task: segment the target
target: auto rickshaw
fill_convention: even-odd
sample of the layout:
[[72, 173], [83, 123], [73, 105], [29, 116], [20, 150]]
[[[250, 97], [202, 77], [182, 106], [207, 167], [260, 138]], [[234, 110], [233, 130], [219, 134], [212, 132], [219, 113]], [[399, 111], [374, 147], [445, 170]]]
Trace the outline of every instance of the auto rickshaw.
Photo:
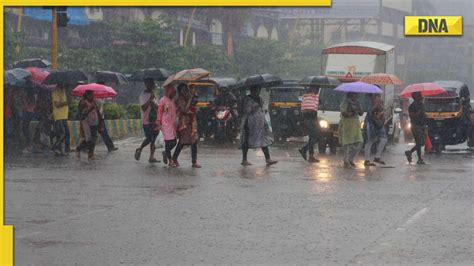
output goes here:
[[467, 85], [458, 81], [436, 81], [437, 84], [444, 88], [446, 92], [438, 95], [425, 97], [424, 104], [427, 121], [429, 135], [432, 143], [434, 153], [440, 153], [445, 149], [445, 145], [456, 145], [465, 142], [468, 138], [470, 123], [470, 94]]
[[269, 109], [271, 125], [274, 135], [276, 141], [286, 141], [288, 137], [301, 137], [305, 135], [305, 130], [302, 128], [303, 126], [302, 116], [300, 115], [301, 103], [301, 99], [304, 92], [304, 87], [298, 84], [297, 81], [283, 81], [283, 84], [269, 88]]
[[197, 104], [198, 110], [196, 117], [198, 126], [199, 138], [204, 138], [208, 139], [212, 137], [213, 133], [215, 130], [214, 115], [212, 107], [212, 103], [214, 100], [217, 92], [218, 84], [212, 80], [208, 79], [202, 79], [204, 80], [192, 81], [187, 83], [188, 86], [192, 93], [198, 95], [198, 100]]

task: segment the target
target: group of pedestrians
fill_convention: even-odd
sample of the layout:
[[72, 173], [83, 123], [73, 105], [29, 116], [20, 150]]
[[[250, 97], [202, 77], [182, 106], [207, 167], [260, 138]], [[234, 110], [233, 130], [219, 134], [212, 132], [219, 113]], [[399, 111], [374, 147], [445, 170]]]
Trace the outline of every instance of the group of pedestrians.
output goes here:
[[157, 100], [155, 94], [156, 85], [153, 78], [147, 78], [144, 80], [145, 90], [140, 94], [139, 99], [143, 128], [145, 135], [145, 139], [140, 146], [135, 151], [135, 159], [139, 161], [143, 150], [146, 146], [150, 145], [150, 152], [149, 163], [161, 162], [154, 157], [156, 148], [155, 143], [160, 131], [162, 133], [165, 144], [165, 150], [162, 151], [163, 163], [173, 167], [180, 166], [178, 158], [182, 150], [187, 146], [191, 146], [191, 159], [193, 168], [201, 168], [197, 161], [197, 149], [198, 133], [196, 115], [197, 110], [196, 106], [197, 102], [197, 96], [192, 93], [186, 84], [181, 84], [176, 88], [170, 84], [164, 87], [165, 91], [164, 96]]
[[[7, 147], [17, 150], [21, 148], [23, 153], [53, 153], [59, 156], [67, 156], [72, 151], [70, 143], [70, 131], [68, 123], [70, 116], [70, 108], [72, 100], [68, 91], [71, 85], [65, 84], [57, 84], [52, 91], [37, 88], [34, 84], [28, 82], [22, 87], [5, 87], [5, 104], [4, 108], [5, 126], [6, 137], [11, 141], [7, 142], [7, 146], [12, 144], [12, 147]], [[101, 108], [104, 102], [94, 99], [92, 91], [85, 93], [79, 104], [79, 111], [77, 118], [80, 122], [80, 143], [76, 149], [76, 155], [80, 158], [80, 150], [89, 149], [89, 159], [94, 159], [93, 153], [98, 133], [101, 135], [109, 151], [114, 151], [118, 149], [113, 143], [104, 124], [104, 118]], [[34, 129], [30, 131], [31, 121], [38, 121]]]
[[[370, 104], [369, 109], [365, 117], [362, 130], [360, 128], [359, 118], [364, 112], [359, 102], [357, 93], [347, 93], [346, 97], [340, 105], [341, 116], [338, 131], [339, 140], [343, 149], [343, 166], [348, 169], [356, 167], [354, 161], [364, 145], [364, 167], [371, 167], [376, 166], [376, 163], [382, 165], [386, 164], [382, 158], [382, 154], [388, 141], [385, 124], [384, 107], [380, 94], [369, 94]], [[307, 131], [308, 141], [303, 147], [298, 150], [304, 160], [312, 163], [319, 162], [314, 153], [314, 146], [318, 140], [319, 126], [317, 114], [319, 102], [319, 88], [315, 87], [309, 87], [307, 92], [302, 97], [301, 111], [303, 118], [304, 125]], [[415, 146], [410, 150], [405, 152], [408, 162], [412, 163], [412, 153], [416, 151], [418, 156], [417, 164], [425, 164], [422, 158], [422, 153], [421, 149], [425, 142], [426, 128], [426, 124], [421, 93], [415, 92], [412, 96], [414, 101], [409, 108], [409, 113], [412, 124], [412, 130], [415, 140]], [[371, 159], [375, 143], [375, 155], [372, 162]]]

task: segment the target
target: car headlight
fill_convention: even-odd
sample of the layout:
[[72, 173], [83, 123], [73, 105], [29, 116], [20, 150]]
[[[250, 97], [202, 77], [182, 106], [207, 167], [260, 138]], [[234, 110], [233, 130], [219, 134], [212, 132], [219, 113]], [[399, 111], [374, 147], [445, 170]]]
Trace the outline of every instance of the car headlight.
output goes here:
[[411, 129], [411, 125], [412, 127], [411, 122], [408, 122], [406, 127], [408, 128], [406, 129]]
[[272, 115], [276, 115], [277, 114], [277, 110], [274, 110], [274, 108], [271, 112]]
[[328, 129], [329, 125], [327, 121], [324, 120], [320, 120], [319, 123], [321, 129]]

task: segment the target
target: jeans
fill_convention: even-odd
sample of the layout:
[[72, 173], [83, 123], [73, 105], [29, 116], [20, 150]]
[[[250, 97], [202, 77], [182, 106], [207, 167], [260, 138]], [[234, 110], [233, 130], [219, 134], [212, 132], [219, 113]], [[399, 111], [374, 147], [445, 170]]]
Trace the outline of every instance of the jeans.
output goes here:
[[309, 137], [308, 141], [302, 148], [302, 149], [304, 153], [309, 152], [309, 156], [314, 156], [314, 146], [318, 141], [317, 136], [318, 138], [318, 128], [316, 124], [317, 122], [317, 118], [307, 117], [304, 121], [308, 131], [308, 137]]
[[67, 120], [56, 120], [54, 123], [54, 130], [56, 138], [56, 142], [54, 142], [53, 146], [53, 150], [61, 150], [62, 152], [62, 144], [64, 141], [65, 147], [65, 152], [69, 152], [70, 150], [70, 134], [67, 122]]
[[[381, 155], [386, 144], [388, 142], [385, 131], [385, 128], [375, 129], [374, 129], [372, 124], [368, 123], [367, 124], [367, 120], [366, 119], [367, 126], [366, 124], [365, 131], [366, 129], [367, 140], [365, 144], [364, 151], [365, 160], [367, 161], [370, 160], [371, 150], [372, 147], [375, 142], [379, 141], [376, 152], [375, 158], [381, 158]], [[371, 132], [372, 129], [375, 132]]]
[[31, 138], [29, 130], [29, 126], [31, 121], [34, 116], [34, 114], [30, 112], [26, 112], [25, 110], [22, 115], [22, 132], [25, 139], [26, 145], [27, 146], [29, 146], [31, 143]]

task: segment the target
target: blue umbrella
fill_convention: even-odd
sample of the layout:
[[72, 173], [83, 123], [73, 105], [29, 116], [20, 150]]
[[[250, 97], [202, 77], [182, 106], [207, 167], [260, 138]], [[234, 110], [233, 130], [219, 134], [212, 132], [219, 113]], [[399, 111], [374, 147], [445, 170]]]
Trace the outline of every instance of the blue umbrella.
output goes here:
[[335, 91], [345, 92], [364, 93], [371, 93], [382, 94], [383, 92], [380, 88], [374, 85], [363, 82], [357, 81], [359, 82], [344, 83], [335, 88]]
[[4, 83], [5, 85], [16, 86], [23, 86], [26, 82], [27, 78], [31, 76], [30, 72], [24, 69], [18, 68], [14, 68], [16, 69], [11, 69], [4, 72]]

